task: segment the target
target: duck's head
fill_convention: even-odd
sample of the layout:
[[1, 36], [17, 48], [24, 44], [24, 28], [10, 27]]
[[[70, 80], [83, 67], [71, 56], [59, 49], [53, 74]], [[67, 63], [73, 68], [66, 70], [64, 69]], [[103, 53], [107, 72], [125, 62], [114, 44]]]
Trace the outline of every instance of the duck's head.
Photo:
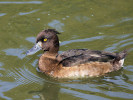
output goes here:
[[53, 29], [46, 29], [48, 30], [44, 30], [38, 34], [36, 40], [36, 44], [32, 47], [34, 48], [32, 48], [26, 52], [27, 55], [31, 55], [35, 53], [40, 50], [44, 50], [42, 51], [47, 52], [53, 54], [54, 54], [58, 53], [59, 47], [59, 40], [57, 34], [61, 34], [60, 33]]

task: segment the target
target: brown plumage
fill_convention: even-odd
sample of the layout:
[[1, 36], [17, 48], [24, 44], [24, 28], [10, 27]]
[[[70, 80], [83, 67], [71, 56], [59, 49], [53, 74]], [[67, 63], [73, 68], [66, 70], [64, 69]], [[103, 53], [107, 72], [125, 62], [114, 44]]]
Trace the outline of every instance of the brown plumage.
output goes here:
[[36, 45], [31, 49], [28, 52], [27, 50], [27, 55], [29, 55], [33, 54], [39, 50], [42, 49], [44, 52], [42, 56], [40, 57], [39, 62], [39, 69], [46, 74], [53, 77], [60, 78], [72, 78], [87, 77], [105, 75], [103, 74], [118, 70], [123, 66], [125, 55], [126, 57], [127, 52], [126, 50], [119, 53], [113, 53], [102, 51], [95, 50], [81, 49], [74, 49], [66, 51], [61, 54], [58, 54], [59, 48], [59, 40], [57, 34], [59, 34], [59, 32], [58, 32], [53, 29], [49, 29], [41, 32], [37, 35]]

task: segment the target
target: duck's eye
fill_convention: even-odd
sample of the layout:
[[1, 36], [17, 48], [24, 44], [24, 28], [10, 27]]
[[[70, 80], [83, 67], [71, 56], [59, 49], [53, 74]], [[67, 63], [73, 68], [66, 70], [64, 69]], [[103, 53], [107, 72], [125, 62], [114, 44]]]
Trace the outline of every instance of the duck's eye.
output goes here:
[[48, 41], [47, 40], [47, 38], [44, 38], [44, 42]]

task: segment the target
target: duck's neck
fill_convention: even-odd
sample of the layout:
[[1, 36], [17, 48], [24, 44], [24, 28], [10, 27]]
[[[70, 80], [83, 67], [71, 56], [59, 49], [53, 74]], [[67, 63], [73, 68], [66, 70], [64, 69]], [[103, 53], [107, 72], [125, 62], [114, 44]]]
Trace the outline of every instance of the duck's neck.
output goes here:
[[45, 51], [42, 56], [46, 57], [50, 58], [48, 57], [56, 58], [56, 57], [58, 54], [58, 52], [53, 52]]
[[46, 55], [51, 56], [56, 56], [58, 54], [59, 48], [60, 47], [56, 47], [52, 46], [46, 51], [45, 50], [43, 55], [48, 56]]
[[56, 57], [58, 53], [51, 53], [47, 51], [48, 52], [46, 52], [40, 57], [39, 62], [39, 66], [40, 70], [48, 74], [50, 74], [53, 70], [57, 69], [58, 66], [57, 66], [59, 62], [56, 58]]

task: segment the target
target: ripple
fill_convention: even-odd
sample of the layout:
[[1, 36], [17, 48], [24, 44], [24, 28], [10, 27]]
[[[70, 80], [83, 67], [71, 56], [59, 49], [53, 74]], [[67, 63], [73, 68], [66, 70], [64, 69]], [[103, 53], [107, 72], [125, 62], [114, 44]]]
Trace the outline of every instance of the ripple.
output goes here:
[[0, 67], [4, 65], [1, 61], [0, 63]]
[[42, 1], [22, 1], [24, 2], [18, 1], [0, 1], [0, 4], [42, 4], [44, 2]]
[[21, 15], [19, 16], [24, 15], [25, 15], [33, 13], [39, 11], [37, 10], [32, 10], [34, 11], [26, 12], [21, 12], [17, 15]]
[[125, 38], [130, 37], [132, 33], [130, 34], [126, 34], [118, 36], [113, 36], [117, 39], [121, 39]]
[[0, 13], [0, 16], [2, 16], [6, 15], [6, 13]]
[[103, 100], [108, 100], [110, 99], [105, 99], [103, 96], [103, 98], [99, 96], [89, 94], [83, 93], [77, 91], [66, 89], [61, 89], [61, 92], [64, 93], [70, 94], [76, 97], [82, 98], [83, 99], [87, 99], [88, 100], [88, 98], [91, 98], [91, 100], [100, 100], [98, 99]]
[[132, 65], [128, 65], [126, 69], [127, 70], [133, 72], [133, 66]]
[[25, 53], [25, 50], [23, 49], [15, 48], [17, 49], [13, 48], [8, 49], [3, 50], [6, 54], [7, 55], [16, 56], [21, 59], [22, 59], [27, 55], [22, 53]]
[[61, 47], [63, 45], [70, 44], [75, 42], [79, 42], [92, 41], [99, 39], [101, 39], [105, 37], [106, 36], [98, 36], [94, 37], [82, 39], [79, 39], [66, 41], [61, 42]]
[[61, 84], [62, 86], [61, 92], [64, 92], [69, 94], [69, 93], [77, 97], [76, 95], [80, 95], [80, 98], [86, 99], [86, 97], [90, 97], [97, 100], [97, 98], [102, 98], [99, 100], [107, 99], [105, 100], [110, 99], [108, 100], [112, 99], [121, 98], [128, 99], [132, 99], [133, 97], [133, 93], [132, 95], [133, 91], [132, 84], [127, 83], [124, 78], [123, 75], [119, 75], [121, 76], [113, 76], [102, 78], [99, 77], [98, 80], [96, 78], [90, 79], [92, 80], [87, 83], [83, 83], [83, 85], [81, 82], [76, 84], [75, 83], [69, 84]]
[[36, 67], [38, 63], [38, 59], [35, 59], [32, 64], [33, 67]]
[[133, 42], [129, 42], [127, 43], [126, 43], [120, 46], [120, 47], [124, 47], [130, 45], [132, 45], [133, 43]]
[[[132, 44], [133, 42], [130, 42], [127, 41], [129, 41], [133, 40], [133, 38], [129, 38], [124, 40], [117, 42], [119, 43], [115, 43], [111, 46], [105, 49], [105, 50], [110, 51], [112, 51], [118, 48], [119, 45], [121, 44], [123, 45], [119, 46], [122, 47]], [[127, 44], [124, 42], [128, 42]], [[123, 44], [121, 43], [123, 43], [125, 44]]]
[[133, 20], [133, 18], [127, 17], [125, 18], [121, 18], [123, 19], [119, 22], [125, 22]]
[[52, 22], [48, 23], [48, 27], [49, 26], [56, 29], [57, 30], [61, 32], [63, 32], [62, 26], [63, 28], [64, 24], [65, 23], [61, 23], [61, 22], [57, 20], [53, 20]]
[[74, 18], [80, 22], [85, 22], [89, 20], [90, 20], [90, 18], [86, 16], [77, 16]]
[[117, 21], [114, 25], [114, 23], [110, 24], [108, 24], [97, 26], [102, 28], [103, 26], [104, 28], [108, 27], [112, 27], [116, 25], [117, 24], [125, 22], [132, 21], [133, 19], [133, 18], [129, 17], [125, 17], [127, 18], [122, 18], [118, 23]]
[[10, 74], [11, 76], [17, 78], [15, 79], [19, 85], [22, 84], [30, 84], [28, 83], [32, 84], [31, 83], [43, 84], [44, 83], [44, 79], [41, 78], [32, 73], [31, 71], [24, 67], [25, 68], [20, 68], [15, 70], [15, 71], [10, 72]]
[[132, 99], [133, 97], [132, 98], [132, 94], [127, 93], [123, 92], [118, 91], [120, 92], [118, 92], [106, 91], [105, 94], [111, 96], [112, 97], [123, 98], [128, 99]]
[[13, 88], [17, 87], [18, 85], [17, 86], [16, 82], [11, 82], [1, 81], [0, 79], [0, 97], [6, 99], [6, 100], [10, 100], [12, 99], [4, 95], [4, 92], [6, 92], [12, 89]]
[[97, 27], [112, 27], [116, 25], [114, 24], [107, 24], [105, 25], [101, 25]]
[[[0, 63], [0, 70], [3, 70], [4, 72], [5, 69], [1, 67], [4, 65], [1, 61]], [[2, 76], [1, 72], [0, 75], [1, 76]]]
[[36, 39], [35, 37], [27, 37], [26, 40], [32, 43], [35, 43]]
[[8, 78], [6, 77], [10, 78], [8, 77], [13, 77], [15, 81], [13, 82], [1, 81], [0, 79], [0, 97], [5, 99], [9, 100], [12, 99], [4, 95], [4, 92], [10, 91], [10, 90], [15, 88], [21, 85], [32, 84], [32, 83], [43, 84], [44, 83], [44, 79], [41, 78], [30, 72], [28, 69], [24, 68], [25, 69], [20, 68], [15, 70], [10, 70], [6, 71], [9, 73], [5, 76], [3, 77]]

